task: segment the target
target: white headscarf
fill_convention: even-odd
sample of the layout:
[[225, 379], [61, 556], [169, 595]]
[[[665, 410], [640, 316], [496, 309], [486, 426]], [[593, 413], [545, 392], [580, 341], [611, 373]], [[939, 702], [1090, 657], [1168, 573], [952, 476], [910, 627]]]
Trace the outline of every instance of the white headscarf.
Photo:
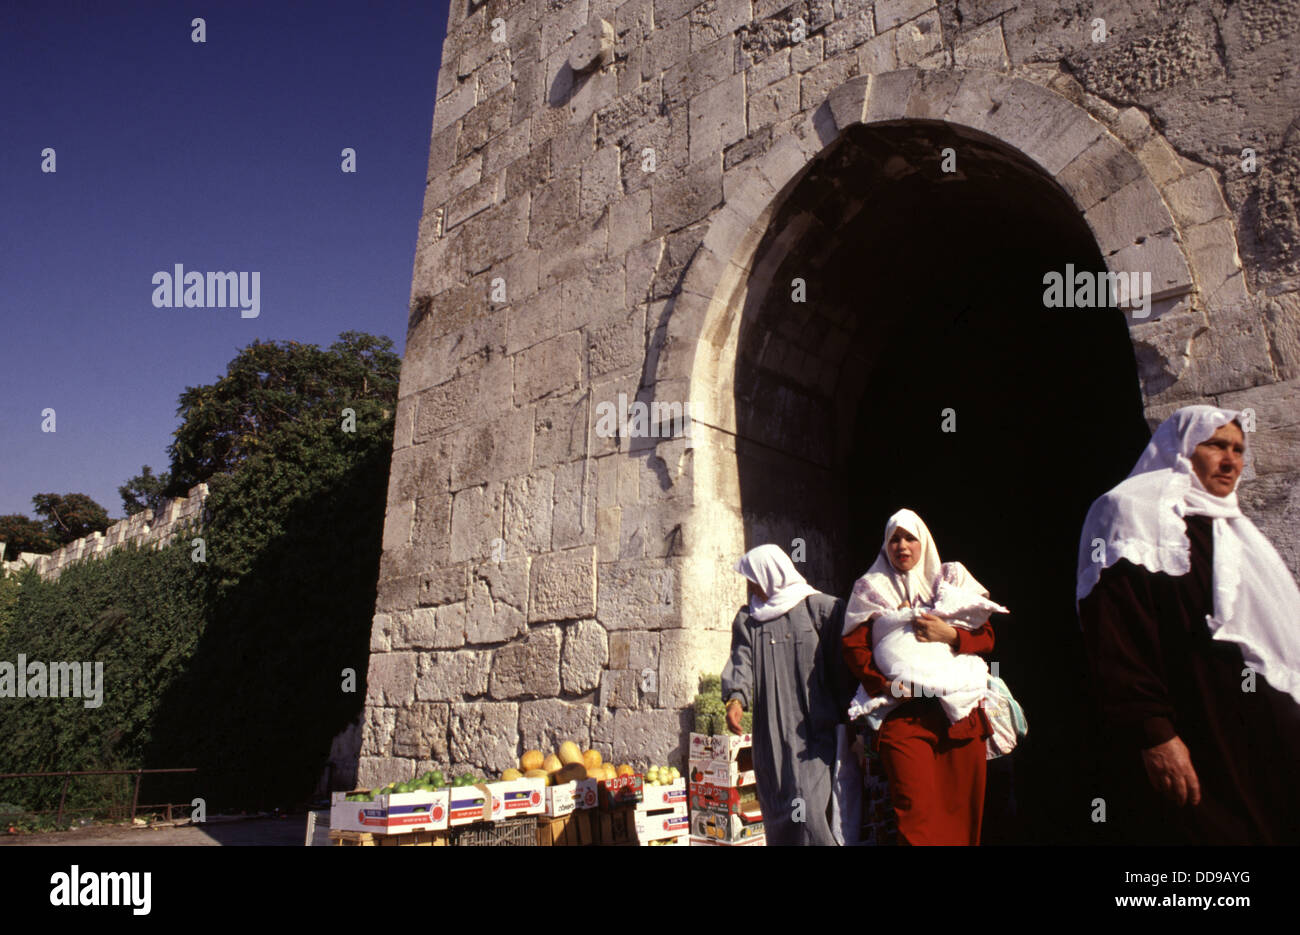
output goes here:
[[752, 616], [761, 622], [771, 620], [784, 614], [809, 595], [818, 593], [799, 573], [786, 553], [778, 545], [764, 544], [750, 550], [736, 562], [734, 569], [759, 586], [767, 596], [766, 602], [756, 595], [751, 598], [749, 610]]
[[[957, 562], [945, 569], [927, 526], [917, 514], [909, 509], [901, 509], [888, 519], [882, 544], [876, 559], [865, 574], [855, 583], [845, 616], [844, 634], [849, 633], [875, 614], [895, 610], [902, 604], [917, 606], [931, 600], [937, 590], [942, 571], [947, 571], [952, 584], [987, 596], [989, 592]], [[922, 552], [920, 559], [906, 572], [899, 571], [890, 560], [887, 550], [891, 537], [899, 527], [916, 537]]]
[[1239, 412], [1201, 405], [1180, 408], [1160, 425], [1128, 478], [1093, 503], [1084, 522], [1079, 550], [1076, 598], [1079, 602], [1091, 592], [1103, 570], [1124, 558], [1151, 571], [1180, 576], [1190, 572], [1190, 547], [1184, 516], [1210, 515], [1214, 537], [1213, 576], [1214, 613], [1206, 618], [1213, 638], [1239, 644], [1245, 662], [1274, 687], [1300, 703], [1300, 589], [1274, 547], [1239, 509], [1235, 490], [1224, 498], [1208, 493], [1195, 474], [1190, 459], [1196, 447], [1239, 416]]

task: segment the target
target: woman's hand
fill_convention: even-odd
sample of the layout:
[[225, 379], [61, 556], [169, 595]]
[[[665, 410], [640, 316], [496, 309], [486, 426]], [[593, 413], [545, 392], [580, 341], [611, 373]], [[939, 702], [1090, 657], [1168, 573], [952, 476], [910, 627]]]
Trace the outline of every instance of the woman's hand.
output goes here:
[[1148, 777], [1154, 790], [1178, 806], [1201, 804], [1201, 793], [1199, 780], [1191, 762], [1188, 749], [1181, 739], [1176, 736], [1167, 741], [1141, 752]]
[[958, 639], [957, 630], [941, 618], [932, 614], [922, 612], [917, 615], [914, 625], [917, 640], [921, 642], [941, 642], [953, 647], [957, 647]]

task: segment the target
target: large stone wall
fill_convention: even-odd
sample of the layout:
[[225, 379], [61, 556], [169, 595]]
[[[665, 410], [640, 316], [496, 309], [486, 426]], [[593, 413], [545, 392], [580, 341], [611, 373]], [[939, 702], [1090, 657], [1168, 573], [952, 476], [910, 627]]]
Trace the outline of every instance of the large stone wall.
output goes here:
[[45, 579], [56, 580], [66, 566], [85, 559], [105, 556], [108, 552], [132, 542], [139, 547], [151, 546], [159, 548], [167, 544], [183, 528], [202, 525], [203, 505], [208, 493], [207, 484], [201, 483], [190, 489], [187, 496], [165, 500], [157, 512], [147, 509], [114, 523], [104, 533], [97, 532], [67, 544], [49, 554], [21, 553], [15, 561], [4, 563], [6, 570], [17, 570], [30, 565]]
[[[1296, 123], [1300, 3], [1257, 1], [1146, 4], [935, 0], [453, 0], [437, 87], [424, 207], [417, 244], [358, 772], [361, 784], [407, 778], [435, 763], [502, 769], [523, 749], [570, 738], [620, 760], [680, 756], [698, 672], [721, 670], [742, 585], [729, 566], [746, 544], [737, 468], [735, 346], [750, 291], [767, 285], [798, 230], [774, 237], [768, 226], [807, 174], [853, 127], [940, 120], [1015, 155], [1070, 197], [1112, 270], [1151, 270], [1160, 302], [1131, 331], [1149, 421], [1196, 400], [1254, 408], [1260, 427], [1243, 501], [1296, 569], [1300, 458], [1294, 415], [1300, 366], [1300, 135]], [[612, 438], [596, 431], [598, 406], [626, 398], [691, 404], [690, 438]], [[1242, 171], [1243, 148], [1257, 151], [1256, 171]], [[600, 65], [600, 34], [612, 38], [612, 54]], [[1106, 41], [1093, 42], [1096, 18], [1106, 20]]]

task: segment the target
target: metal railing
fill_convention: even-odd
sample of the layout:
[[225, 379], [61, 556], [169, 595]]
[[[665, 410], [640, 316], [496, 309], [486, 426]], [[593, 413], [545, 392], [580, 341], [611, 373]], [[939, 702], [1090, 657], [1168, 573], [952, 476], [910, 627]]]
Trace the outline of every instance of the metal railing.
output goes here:
[[130, 817], [134, 821], [138, 810], [165, 809], [167, 820], [171, 820], [173, 807], [178, 808], [188, 807], [190, 803], [161, 803], [153, 805], [140, 805], [138, 800], [141, 779], [145, 774], [188, 773], [198, 772], [198, 768], [163, 768], [149, 769], [140, 768], [120, 770], [94, 770], [14, 773], [0, 773], [0, 781], [9, 779], [44, 778], [63, 777], [58, 810], [28, 811], [10, 814], [26, 814], [39, 815], [57, 812], [56, 823], [61, 825], [65, 811], [73, 812], [96, 811], [97, 807], [65, 809], [67, 793], [72, 776], [135, 775], [131, 806]]

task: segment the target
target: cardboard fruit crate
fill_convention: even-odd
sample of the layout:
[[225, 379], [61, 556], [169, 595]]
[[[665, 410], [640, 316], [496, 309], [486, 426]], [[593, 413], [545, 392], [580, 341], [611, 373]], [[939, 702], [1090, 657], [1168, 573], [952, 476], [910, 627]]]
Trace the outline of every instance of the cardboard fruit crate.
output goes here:
[[451, 846], [538, 846], [537, 818], [533, 816], [522, 816], [494, 822], [486, 821], [455, 828], [449, 834]]
[[575, 810], [566, 815], [553, 818], [539, 818], [537, 828], [538, 846], [593, 846], [599, 843], [598, 839], [599, 825], [596, 812], [588, 810]]
[[396, 834], [387, 834], [342, 830], [330, 830], [329, 835], [331, 846], [447, 846], [449, 836], [447, 831], [425, 831]]
[[687, 835], [691, 830], [689, 813], [686, 804], [682, 804], [650, 811], [645, 811], [640, 808], [636, 809], [634, 817], [635, 830], [638, 843], [645, 843], [651, 841]]
[[448, 789], [433, 792], [425, 791], [379, 795], [374, 801], [348, 802], [346, 796], [355, 793], [335, 792], [331, 796], [330, 829], [394, 835], [419, 831], [445, 830], [448, 826], [449, 797]]

